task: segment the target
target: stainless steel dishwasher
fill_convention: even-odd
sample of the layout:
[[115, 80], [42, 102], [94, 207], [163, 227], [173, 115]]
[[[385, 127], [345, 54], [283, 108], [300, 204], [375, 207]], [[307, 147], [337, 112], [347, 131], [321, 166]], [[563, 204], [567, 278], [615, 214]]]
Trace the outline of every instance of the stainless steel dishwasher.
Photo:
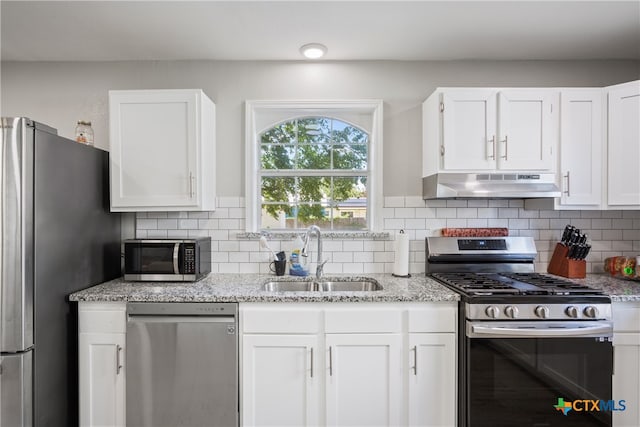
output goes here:
[[126, 346], [126, 414], [127, 426], [136, 427], [140, 426], [159, 427], [163, 426], [182, 427], [220, 426], [224, 427], [239, 426], [238, 385], [238, 364], [237, 303], [128, 303], [127, 308], [128, 316]]

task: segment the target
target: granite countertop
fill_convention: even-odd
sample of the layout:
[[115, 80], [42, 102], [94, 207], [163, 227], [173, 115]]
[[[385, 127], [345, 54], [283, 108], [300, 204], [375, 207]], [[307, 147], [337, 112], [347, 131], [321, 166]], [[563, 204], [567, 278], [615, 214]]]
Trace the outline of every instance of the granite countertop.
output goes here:
[[134, 282], [117, 279], [97, 285], [70, 295], [70, 301], [131, 302], [397, 302], [401, 301], [410, 302], [459, 301], [459, 295], [421, 273], [408, 278], [396, 278], [389, 274], [367, 274], [362, 276], [346, 275], [327, 275], [324, 280], [335, 278], [339, 279], [364, 277], [376, 279], [384, 289], [379, 291], [339, 292], [268, 292], [261, 289], [264, 283], [275, 280], [312, 280], [308, 278], [298, 278], [290, 276], [277, 277], [273, 275], [257, 274], [212, 274], [197, 282], [178, 283], [158, 282]]
[[622, 279], [613, 277], [607, 274], [588, 274], [585, 279], [571, 279], [579, 283], [602, 290], [610, 296], [613, 302], [621, 302], [640, 301], [640, 281]]
[[[211, 274], [200, 281], [183, 283], [155, 282], [134, 282], [117, 279], [74, 293], [70, 297], [70, 301], [173, 302], [396, 302], [403, 301], [408, 302], [459, 301], [459, 295], [423, 274], [417, 274], [410, 278], [396, 278], [389, 274], [368, 274], [364, 276], [342, 275], [329, 275], [323, 279], [335, 278], [339, 279], [365, 277], [376, 279], [384, 289], [379, 291], [350, 292], [269, 292], [262, 290], [263, 283], [275, 280], [299, 281], [313, 279], [288, 276], [277, 277], [263, 274]], [[605, 291], [614, 302], [640, 301], [640, 282], [615, 278], [605, 274], [590, 274], [584, 279], [572, 279], [573, 281]]]

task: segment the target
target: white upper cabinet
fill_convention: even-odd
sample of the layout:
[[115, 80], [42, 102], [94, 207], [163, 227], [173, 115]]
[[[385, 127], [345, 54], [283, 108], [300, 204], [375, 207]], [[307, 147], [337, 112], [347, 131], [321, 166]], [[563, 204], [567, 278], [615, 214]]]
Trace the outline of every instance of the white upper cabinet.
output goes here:
[[612, 208], [638, 208], [640, 204], [640, 80], [606, 88], [608, 104], [608, 137], [607, 144], [608, 178], [607, 205]]
[[553, 151], [557, 141], [557, 105], [558, 94], [557, 90], [532, 89], [453, 88], [443, 88], [436, 91], [423, 103], [423, 177], [442, 171], [473, 172], [480, 171], [547, 171], [553, 169]]
[[200, 90], [134, 90], [134, 91], [109, 91], [110, 138], [111, 211], [194, 211], [215, 209], [215, 104]]
[[602, 89], [563, 89], [561, 93], [560, 110], [560, 185], [562, 193], [557, 208], [572, 207], [598, 208], [602, 202], [603, 162], [603, 134]]

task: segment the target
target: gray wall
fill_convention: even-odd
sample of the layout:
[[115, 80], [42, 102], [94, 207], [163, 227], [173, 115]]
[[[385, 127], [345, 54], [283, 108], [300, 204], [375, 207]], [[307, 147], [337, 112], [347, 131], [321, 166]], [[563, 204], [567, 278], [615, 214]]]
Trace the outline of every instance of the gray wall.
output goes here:
[[3, 116], [24, 115], [58, 128], [60, 135], [72, 137], [76, 120], [87, 119], [93, 122], [97, 147], [108, 149], [108, 89], [202, 88], [217, 104], [217, 138], [219, 155], [217, 167], [219, 196], [244, 196], [244, 165], [243, 104], [246, 99], [280, 99], [379, 98], [384, 100], [384, 196], [412, 196], [421, 194], [421, 103], [437, 86], [604, 86], [640, 78], [640, 61], [538, 61], [498, 62], [494, 61], [388, 62], [222, 62], [218, 61], [136, 62], [51, 63], [31, 62], [2, 62], [0, 112]]

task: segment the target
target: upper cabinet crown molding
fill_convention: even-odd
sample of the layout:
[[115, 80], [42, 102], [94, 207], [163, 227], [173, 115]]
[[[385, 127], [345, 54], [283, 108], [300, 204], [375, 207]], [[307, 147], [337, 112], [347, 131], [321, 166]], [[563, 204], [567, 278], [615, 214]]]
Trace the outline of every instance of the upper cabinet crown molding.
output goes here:
[[558, 90], [517, 88], [439, 88], [423, 103], [423, 177], [444, 171], [470, 172], [505, 171], [548, 171], [554, 168], [554, 152], [557, 142]]
[[111, 211], [207, 211], [215, 209], [215, 167], [216, 161], [215, 138], [215, 104], [199, 89], [179, 90], [126, 90], [109, 92]]

